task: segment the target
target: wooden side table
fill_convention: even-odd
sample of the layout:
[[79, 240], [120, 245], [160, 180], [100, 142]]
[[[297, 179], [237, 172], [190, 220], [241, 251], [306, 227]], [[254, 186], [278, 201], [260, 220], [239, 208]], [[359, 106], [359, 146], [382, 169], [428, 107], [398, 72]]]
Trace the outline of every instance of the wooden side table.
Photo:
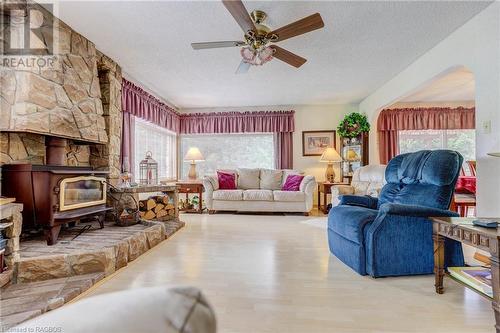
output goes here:
[[[493, 289], [492, 307], [494, 312], [496, 324], [496, 332], [500, 333], [500, 230], [480, 227], [472, 225], [472, 221], [476, 218], [452, 217], [432, 217], [431, 220], [433, 224], [434, 258], [435, 290], [437, 294], [444, 294], [443, 279], [446, 273], [445, 268], [445, 238], [449, 238], [488, 252], [491, 256], [492, 289]], [[498, 222], [500, 219], [490, 219]], [[490, 299], [487, 295], [480, 294]], [[464, 284], [466, 287], [470, 287]]]
[[339, 182], [318, 182], [318, 210], [319, 210], [326, 214], [328, 213], [327, 204], [327, 200], [328, 194], [331, 194], [331, 187], [338, 185], [348, 185], [350, 184]]
[[179, 209], [182, 211], [190, 213], [197, 213], [202, 214], [203, 210], [203, 194], [204, 188], [203, 184], [201, 180], [181, 180], [176, 183], [179, 189], [179, 193], [186, 193], [186, 200], [190, 199], [189, 198], [189, 194], [198, 194], [199, 198], [199, 202], [198, 209]]

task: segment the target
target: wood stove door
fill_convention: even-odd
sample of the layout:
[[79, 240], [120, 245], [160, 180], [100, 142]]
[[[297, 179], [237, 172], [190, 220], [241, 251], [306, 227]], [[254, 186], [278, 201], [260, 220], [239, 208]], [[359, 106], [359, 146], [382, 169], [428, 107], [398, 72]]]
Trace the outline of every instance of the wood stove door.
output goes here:
[[60, 181], [59, 188], [59, 210], [63, 211], [80, 208], [93, 206], [106, 203], [106, 185], [105, 178], [90, 176], [81, 176], [77, 177], [66, 178]]

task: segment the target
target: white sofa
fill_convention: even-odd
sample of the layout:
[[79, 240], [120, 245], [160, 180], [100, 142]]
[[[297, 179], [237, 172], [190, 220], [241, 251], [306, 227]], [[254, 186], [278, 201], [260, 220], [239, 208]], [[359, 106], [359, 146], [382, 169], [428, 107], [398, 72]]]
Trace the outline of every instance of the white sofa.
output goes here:
[[311, 210], [313, 206], [313, 194], [317, 185], [314, 176], [305, 176], [301, 182], [299, 191], [282, 191], [281, 188], [288, 175], [295, 174], [299, 174], [299, 172], [292, 170], [248, 169], [241, 168], [236, 170], [230, 170], [237, 175], [237, 190], [220, 190], [217, 176], [205, 176], [203, 180], [205, 191], [205, 203], [210, 213], [217, 211], [267, 212], [298, 212], [308, 214]]
[[353, 174], [351, 185], [340, 185], [332, 186], [331, 190], [332, 200], [332, 207], [339, 205], [339, 195], [369, 195], [374, 197], [378, 197], [380, 191], [385, 184], [385, 173], [386, 165], [368, 165], [356, 169]]

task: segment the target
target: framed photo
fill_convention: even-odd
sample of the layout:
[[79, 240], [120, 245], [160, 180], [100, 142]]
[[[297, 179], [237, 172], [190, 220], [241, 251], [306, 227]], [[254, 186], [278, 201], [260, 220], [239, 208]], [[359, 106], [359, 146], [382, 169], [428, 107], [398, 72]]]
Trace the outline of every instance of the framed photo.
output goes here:
[[322, 130], [320, 131], [302, 131], [302, 144], [303, 156], [321, 156], [325, 148], [329, 147], [336, 148], [336, 130]]

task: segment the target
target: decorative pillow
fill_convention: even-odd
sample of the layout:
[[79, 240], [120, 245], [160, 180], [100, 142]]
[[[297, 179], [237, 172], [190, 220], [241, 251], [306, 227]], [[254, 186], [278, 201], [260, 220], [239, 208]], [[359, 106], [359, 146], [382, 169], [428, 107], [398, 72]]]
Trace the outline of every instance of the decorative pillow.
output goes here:
[[304, 176], [300, 175], [288, 175], [284, 184], [282, 188], [283, 191], [299, 191], [300, 187], [300, 185]]
[[218, 182], [219, 184], [219, 189], [224, 190], [235, 190], [236, 188], [236, 174], [227, 172], [217, 171]]
[[303, 173], [296, 170], [290, 169], [283, 169], [282, 172], [282, 184], [283, 186], [289, 174], [290, 175], [302, 175]]
[[258, 168], [253, 169], [247, 168], [239, 168], [237, 169], [238, 179], [238, 188], [241, 189], [259, 189], [260, 183], [260, 169]]
[[261, 169], [260, 172], [260, 189], [275, 190], [280, 190], [282, 187], [282, 175], [284, 173], [280, 170], [268, 169]]

